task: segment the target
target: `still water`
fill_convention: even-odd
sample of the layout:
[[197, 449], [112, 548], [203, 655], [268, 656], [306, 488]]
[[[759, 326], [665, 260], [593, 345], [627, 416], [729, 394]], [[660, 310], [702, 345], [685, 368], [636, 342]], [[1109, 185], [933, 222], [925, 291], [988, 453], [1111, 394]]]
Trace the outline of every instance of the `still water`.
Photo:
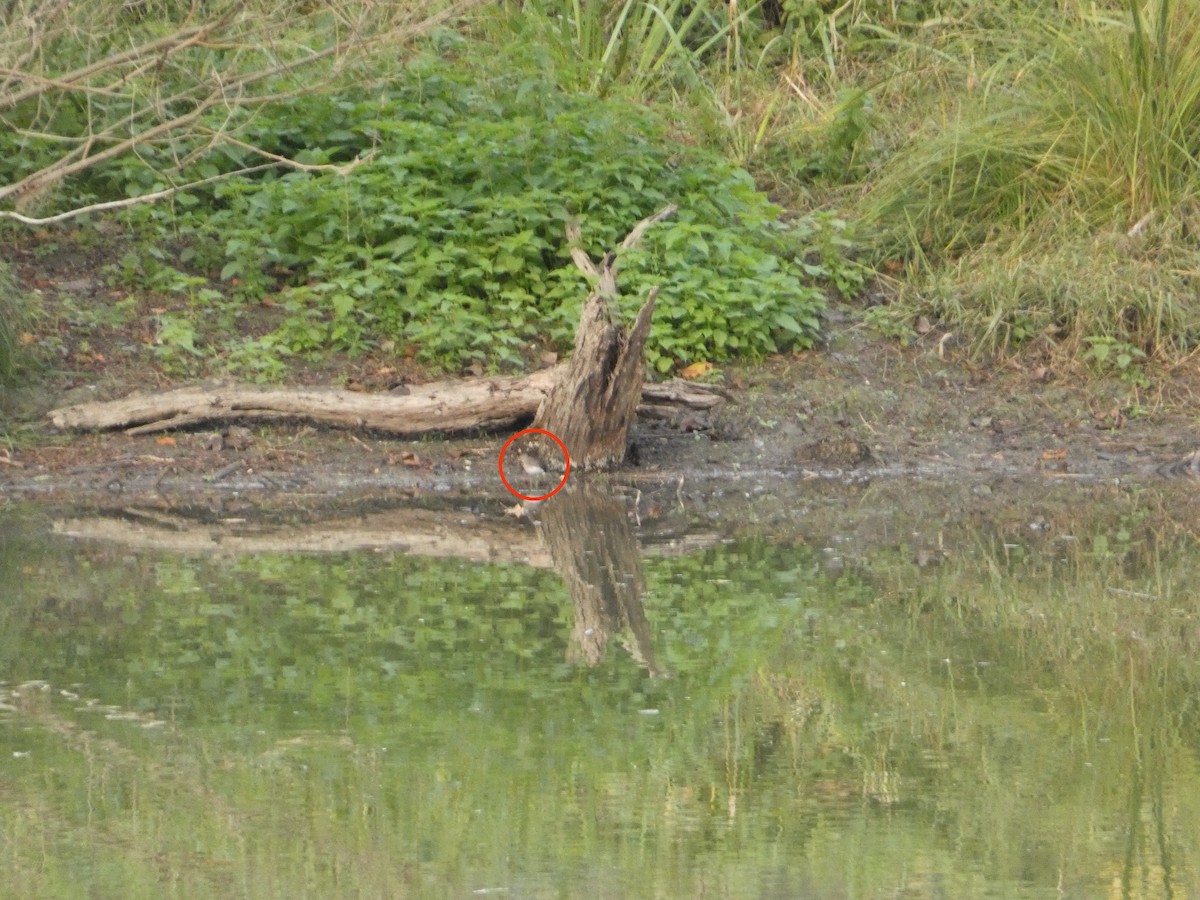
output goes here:
[[1019, 898], [1195, 897], [1200, 895], [1199, 558], [1191, 536], [1081, 513], [1071, 524], [995, 525], [866, 544], [718, 530], [636, 541], [637, 555], [624, 558], [617, 523], [571, 556], [569, 532], [508, 522], [494, 526], [511, 553], [484, 551], [446, 532], [436, 553], [363, 518], [332, 527], [297, 553], [269, 526], [192, 534], [186, 522], [115, 516], [98, 525], [9, 514], [0, 523], [0, 897], [107, 897]]

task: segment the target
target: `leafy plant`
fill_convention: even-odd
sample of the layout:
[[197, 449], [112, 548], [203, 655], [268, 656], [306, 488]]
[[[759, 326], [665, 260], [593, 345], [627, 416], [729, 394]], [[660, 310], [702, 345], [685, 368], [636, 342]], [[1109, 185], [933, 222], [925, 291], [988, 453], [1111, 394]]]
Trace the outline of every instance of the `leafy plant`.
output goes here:
[[180, 317], [168, 314], [158, 315], [158, 328], [156, 340], [153, 349], [163, 362], [164, 366], [170, 370], [186, 370], [188, 366], [188, 357], [197, 358], [204, 355], [197, 345], [199, 338], [196, 330], [192, 323]]
[[845, 277], [844, 246], [829, 240], [820, 249], [803, 239], [814, 235], [780, 224], [780, 210], [758, 193], [747, 174], [700, 150], [672, 154], [656, 117], [626, 102], [556, 94], [527, 73], [517, 83], [472, 81], [465, 69], [422, 58], [388, 89], [369, 98], [359, 93], [288, 105], [254, 119], [250, 139], [287, 153], [306, 143], [313, 160], [355, 155], [373, 146], [376, 159], [342, 176], [305, 173], [231, 181], [213, 190], [210, 202], [176, 213], [176, 224], [195, 259], [209, 260], [244, 303], [270, 294], [287, 315], [271, 340], [291, 352], [356, 351], [389, 339], [425, 361], [453, 368], [477, 360], [493, 366], [521, 367], [543, 342], [568, 347], [588, 284], [570, 260], [565, 224], [580, 220], [588, 253], [597, 258], [612, 248], [637, 221], [672, 201], [681, 207], [677, 217], [652, 229], [644, 252], [628, 254], [621, 283], [632, 306], [655, 284], [661, 287], [659, 313], [650, 343], [651, 362], [660, 372], [695, 360], [750, 356], [812, 343], [823, 298], [815, 283], [827, 275], [822, 259]]
[[1086, 339], [1089, 348], [1082, 354], [1084, 359], [1093, 363], [1099, 370], [1114, 372], [1125, 380], [1143, 387], [1149, 383], [1140, 365], [1146, 358], [1145, 351], [1110, 336], [1091, 336]]

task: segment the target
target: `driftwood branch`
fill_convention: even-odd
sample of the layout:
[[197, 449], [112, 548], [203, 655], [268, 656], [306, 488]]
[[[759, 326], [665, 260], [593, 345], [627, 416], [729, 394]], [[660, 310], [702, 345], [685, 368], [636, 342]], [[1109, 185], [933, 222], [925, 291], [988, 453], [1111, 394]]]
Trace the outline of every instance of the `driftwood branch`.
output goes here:
[[[52, 410], [47, 416], [56, 428], [79, 430], [125, 429], [132, 434], [149, 433], [232, 419], [278, 420], [283, 419], [303, 420], [324, 425], [359, 428], [399, 435], [505, 428], [532, 417], [562, 371], [562, 366], [521, 377], [478, 379], [411, 386], [406, 395], [372, 394], [329, 389], [268, 389], [243, 385], [198, 386], [151, 394], [139, 394], [113, 401], [84, 403]], [[676, 380], [664, 385], [646, 385], [643, 396], [648, 413], [662, 417], [664, 406], [700, 410], [720, 405], [722, 397], [710, 388]]]
[[[133, 435], [231, 419], [299, 419], [327, 425], [366, 429], [398, 435], [502, 429], [535, 416], [534, 425], [557, 435], [583, 470], [607, 468], [625, 460], [627, 432], [637, 412], [665, 419], [675, 408], [708, 409], [722, 402], [721, 394], [703, 386], [677, 381], [668, 386], [644, 386], [644, 345], [649, 335], [658, 289], [652, 290], [627, 333], [616, 317], [617, 252], [611, 250], [597, 267], [580, 248], [571, 250], [578, 266], [599, 280], [584, 306], [571, 360], [564, 365], [525, 377], [480, 379], [436, 383], [407, 388], [404, 394], [368, 394], [328, 389], [267, 389], [234, 385], [191, 387], [163, 393], [134, 395], [117, 401], [86, 403], [54, 410], [48, 415], [53, 425], [66, 429], [125, 429]], [[674, 213], [673, 204], [640, 222], [621, 243], [620, 248], [634, 247], [651, 225]], [[573, 244], [580, 238], [577, 225], [568, 232]]]

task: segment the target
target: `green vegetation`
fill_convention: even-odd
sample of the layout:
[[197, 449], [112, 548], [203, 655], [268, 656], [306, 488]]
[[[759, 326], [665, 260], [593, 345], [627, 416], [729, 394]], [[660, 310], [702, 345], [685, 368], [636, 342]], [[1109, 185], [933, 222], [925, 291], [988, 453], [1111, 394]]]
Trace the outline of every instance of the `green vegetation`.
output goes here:
[[[899, 293], [902, 307], [964, 326], [981, 349], [1000, 350], [1035, 343], [1061, 348], [1100, 365], [1155, 356], [1171, 359], [1193, 351], [1200, 336], [1200, 319], [1190, 301], [1195, 241], [1194, 209], [1200, 182], [1196, 151], [1200, 150], [1200, 3], [1163, 0], [1144, 5], [1131, 0], [1118, 9], [1073, 10], [1059, 19], [1030, 19], [1013, 12], [1014, 31], [1006, 37], [990, 30], [985, 38], [995, 42], [987, 68], [976, 73], [948, 67], [943, 74], [955, 86], [940, 91], [938, 115], [884, 165], [862, 208], [876, 235], [881, 258], [902, 257], [908, 261], [908, 276]], [[1096, 349], [1116, 344], [1132, 351], [1114, 356]]]
[[167, 877], [179, 896], [288, 896], [461, 896], [483, 887], [523, 885], [525, 893], [581, 895], [601, 882], [615, 895], [758, 897], [769, 880], [821, 896], [889, 896], [931, 881], [965, 897], [1103, 896], [1115, 886], [1168, 882], [1177, 894], [1196, 883], [1200, 775], [1196, 772], [1197, 560], [1183, 505], [1173, 527], [1144, 494], [1106, 492], [1066, 507], [1051, 536], [1028, 530], [1021, 507], [1005, 525], [930, 530], [924, 537], [946, 555], [922, 567], [913, 546], [855, 547], [857, 562], [831, 568], [818, 535], [791, 545], [753, 538], [645, 560], [645, 608], [656, 664], [671, 677], [652, 678], [624, 635], [613, 635], [599, 665], [577, 661], [570, 593], [552, 572], [386, 553], [181, 556], [44, 534], [16, 508], [0, 524], [0, 574], [12, 587], [0, 612], [0, 770], [8, 795], [0, 813], [10, 889], [21, 897], [160, 896]]
[[0, 206], [37, 218], [85, 205], [179, 190], [149, 205], [111, 212], [135, 235], [113, 277], [154, 296], [158, 360], [179, 371], [221, 367], [272, 379], [284, 376], [289, 357], [394, 349], [435, 367], [523, 368], [545, 348], [566, 350], [586, 285], [569, 260], [564, 225], [578, 218], [590, 253], [607, 251], [638, 219], [673, 201], [681, 211], [625, 262], [626, 312], [655, 284], [662, 288], [650, 353], [656, 370], [811, 346], [826, 296], [854, 297], [874, 274], [891, 302], [867, 317], [886, 333], [905, 334], [920, 317], [954, 330], [979, 353], [1030, 349], [1144, 383], [1147, 364], [1191, 354], [1200, 338], [1192, 291], [1200, 104], [1200, 4], [1193, 0], [988, 0], [720, 3], [579, 2], [471, 3], [425, 13], [350, 0], [329, 4], [212, 2], [200, 23], [186, 4], [129, 5], [114, 30], [95, 29], [100, 4], [71, 4], [39, 22], [20, 0], [8, 6], [11, 29], [0, 58], [24, 73], [0, 102]]
[[20, 347], [20, 325], [25, 319], [27, 315], [22, 291], [9, 267], [0, 262], [0, 386], [10, 382], [17, 372]]
[[178, 214], [174, 223], [189, 244], [184, 259], [219, 270], [222, 281], [237, 281], [236, 297], [249, 304], [269, 295], [289, 314], [265, 340], [291, 353], [356, 350], [387, 340], [427, 362], [458, 367], [471, 360], [522, 367], [540, 339], [568, 348], [588, 285], [570, 260], [565, 228], [571, 218], [583, 223], [588, 253], [598, 259], [639, 220], [674, 201], [681, 207], [677, 217], [651, 230], [644, 248], [627, 254], [621, 283], [631, 312], [655, 284], [663, 288], [650, 343], [651, 361], [664, 373], [680, 362], [765, 354], [789, 346], [811, 344], [823, 295], [798, 278], [807, 249], [745, 175], [708, 153], [671, 154], [653, 118], [627, 103], [556, 93], [537, 78], [512, 85], [497, 77], [486, 93], [440, 61], [422, 57], [404, 69], [386, 91], [370, 97], [343, 92], [322, 102], [287, 103], [254, 119], [248, 140], [279, 153], [339, 136], [339, 146], [303, 152], [306, 163], [375, 152], [374, 162], [343, 176], [294, 172], [277, 179], [228, 182], [214, 189], [212, 202]]

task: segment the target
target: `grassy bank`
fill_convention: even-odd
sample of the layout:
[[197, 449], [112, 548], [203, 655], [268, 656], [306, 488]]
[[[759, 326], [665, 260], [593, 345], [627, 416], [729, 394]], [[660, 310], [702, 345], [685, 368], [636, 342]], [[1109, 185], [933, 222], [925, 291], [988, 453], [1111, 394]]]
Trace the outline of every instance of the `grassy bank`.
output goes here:
[[184, 376], [218, 371], [275, 381], [297, 362], [338, 353], [393, 352], [435, 369], [520, 369], [550, 351], [566, 351], [585, 284], [570, 262], [564, 225], [581, 220], [589, 253], [600, 255], [640, 218], [671, 201], [682, 211], [625, 263], [625, 286], [631, 306], [655, 283], [663, 288], [650, 354], [657, 372], [812, 346], [828, 298], [854, 299], [871, 280], [886, 303], [864, 313], [866, 323], [904, 340], [926, 326], [953, 331], [978, 355], [1025, 353], [1143, 383], [1193, 351], [1200, 329], [1190, 302], [1200, 104], [1200, 2], [1134, 3], [857, 0], [850, 3], [674, 4], [536, 2], [382, 11], [360, 0], [314, 7], [263, 1], [251, 7], [211, 3], [201, 21], [191, 9], [163, 1], [124, 11], [113, 37], [98, 37], [96, 4], [80, 4], [34, 24], [17, 2], [0, 56], [27, 75], [0, 102], [9, 130], [0, 135], [0, 208], [37, 220], [89, 205], [164, 193], [156, 202], [100, 211], [60, 224], [3, 224], [5, 240], [26, 244], [120, 234], [103, 275], [110, 296], [139, 297], [117, 314], [151, 319], [140, 351], [147, 362]]

